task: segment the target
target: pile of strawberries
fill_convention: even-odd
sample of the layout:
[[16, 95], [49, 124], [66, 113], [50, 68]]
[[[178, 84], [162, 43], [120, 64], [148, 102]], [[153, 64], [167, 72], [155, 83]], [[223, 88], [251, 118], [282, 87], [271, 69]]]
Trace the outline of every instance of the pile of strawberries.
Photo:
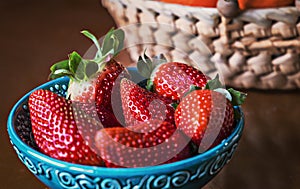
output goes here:
[[232, 133], [235, 123], [235, 112], [233, 106], [242, 104], [246, 95], [232, 89], [227, 90], [222, 86], [217, 77], [211, 80], [199, 70], [184, 63], [174, 62], [168, 62], [163, 58], [150, 58], [145, 55], [141, 56], [137, 64], [138, 72], [147, 79], [139, 83], [132, 82], [132, 77], [125, 67], [114, 60], [114, 56], [118, 54], [122, 49], [124, 34], [122, 30], [110, 30], [100, 45], [97, 38], [87, 31], [81, 32], [95, 43], [97, 51], [94, 59], [84, 59], [78, 53], [74, 52], [69, 55], [69, 59], [57, 63], [52, 66], [50, 78], [54, 79], [63, 76], [68, 76], [70, 80], [66, 98], [48, 90], [40, 89], [33, 92], [29, 98], [30, 117], [35, 141], [40, 151], [54, 158], [73, 163], [111, 167], [141, 167], [169, 163], [181, 160], [202, 152], [218, 144]]

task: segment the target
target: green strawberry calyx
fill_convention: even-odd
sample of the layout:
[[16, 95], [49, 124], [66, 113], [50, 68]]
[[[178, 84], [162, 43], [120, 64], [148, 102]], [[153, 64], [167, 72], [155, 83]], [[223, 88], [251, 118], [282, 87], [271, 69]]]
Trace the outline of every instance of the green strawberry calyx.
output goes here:
[[232, 88], [226, 89], [222, 83], [220, 81], [218, 73], [214, 79], [208, 81], [204, 89], [207, 89], [212, 90], [218, 92], [222, 94], [230, 101], [233, 106], [239, 106], [243, 104], [247, 96], [247, 94], [240, 91], [238, 91]]
[[137, 69], [140, 74], [141, 75], [146, 78], [150, 78], [152, 73], [156, 68], [159, 65], [167, 62], [167, 60], [164, 56], [163, 54], [158, 55], [151, 58], [146, 55], [146, 49], [141, 57], [140, 55], [137, 64]]
[[[150, 91], [153, 91], [153, 83], [151, 77], [153, 77], [153, 73], [155, 73], [155, 70], [162, 64], [167, 63], [167, 59], [165, 58], [163, 54], [161, 54], [152, 58], [148, 57], [144, 51], [143, 55], [139, 57], [137, 64], [138, 73], [147, 79], [148, 79], [146, 89]], [[247, 96], [247, 94], [236, 90], [232, 88], [226, 89], [224, 85], [220, 82], [219, 75], [217, 74], [215, 78], [211, 80], [208, 81], [204, 89], [207, 89], [215, 91], [221, 93], [231, 102], [233, 106], [239, 106], [243, 104]], [[192, 85], [189, 90], [184, 96], [195, 90], [201, 90], [203, 89], [193, 85]], [[173, 103], [175, 104], [173, 106], [176, 110], [177, 104]]]
[[137, 64], [137, 69], [140, 75], [147, 79], [147, 84], [146, 89], [150, 91], [154, 90], [153, 89], [153, 83], [151, 78], [156, 69], [162, 64], [167, 63], [167, 59], [165, 58], [163, 54], [158, 55], [151, 58], [146, 55], [146, 50], [145, 50], [142, 56], [139, 56]]
[[[247, 96], [247, 94], [240, 91], [238, 91], [232, 88], [226, 89], [222, 83], [220, 81], [218, 73], [215, 78], [211, 80], [209, 80], [204, 88], [204, 90], [212, 90], [218, 92], [222, 94], [230, 101], [233, 106], [239, 106], [243, 104]], [[202, 90], [202, 88], [193, 85], [189, 87], [191, 88], [190, 89], [185, 95], [185, 96], [192, 92], [193, 91], [198, 90]]]
[[102, 44], [99, 43], [97, 38], [87, 30], [83, 30], [81, 33], [91, 40], [92, 40], [96, 47], [97, 51], [93, 59], [85, 59], [81, 57], [78, 53], [74, 51], [68, 55], [68, 59], [55, 63], [50, 69], [51, 72], [48, 79], [55, 79], [64, 76], [68, 76], [73, 81], [77, 82], [84, 81], [88, 81], [98, 73], [102, 71], [105, 66], [106, 62], [107, 62], [112, 58], [116, 56], [122, 49], [124, 44], [124, 31], [119, 29], [117, 30], [111, 29], [105, 36], [103, 40]]

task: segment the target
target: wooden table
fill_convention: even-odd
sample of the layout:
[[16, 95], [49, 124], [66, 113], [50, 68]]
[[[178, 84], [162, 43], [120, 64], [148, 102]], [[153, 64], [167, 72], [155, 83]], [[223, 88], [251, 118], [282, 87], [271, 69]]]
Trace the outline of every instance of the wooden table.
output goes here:
[[[99, 36], [103, 36], [114, 24], [113, 20], [98, 0], [55, 0], [49, 1], [27, 0], [6, 0], [0, 2], [0, 21], [1, 25], [0, 36], [1, 72], [1, 99], [0, 176], [0, 188], [7, 189], [33, 189], [46, 188], [19, 161], [9, 142], [6, 130], [6, 121], [9, 111], [13, 105], [20, 97], [33, 88], [46, 81], [49, 71], [49, 67], [55, 62], [66, 58], [67, 54], [75, 50], [82, 54], [90, 47], [92, 43], [80, 34], [81, 30], [88, 29]], [[243, 107], [246, 118], [245, 130], [239, 146], [232, 160], [211, 183], [207, 185], [204, 189], [256, 189], [260, 188], [283, 189], [295, 189], [300, 187], [300, 126], [299, 122], [300, 116], [300, 90], [287, 92], [246, 90], [248, 98]]]

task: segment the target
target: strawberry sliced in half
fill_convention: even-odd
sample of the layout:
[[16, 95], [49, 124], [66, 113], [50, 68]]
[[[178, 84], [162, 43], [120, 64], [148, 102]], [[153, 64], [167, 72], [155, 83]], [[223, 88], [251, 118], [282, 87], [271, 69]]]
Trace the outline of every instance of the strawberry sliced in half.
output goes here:
[[[41, 152], [54, 158], [73, 163], [89, 165], [102, 165], [103, 163], [102, 159], [90, 148], [92, 141], [84, 140], [78, 130], [78, 124], [81, 127], [86, 128], [90, 127], [93, 122], [84, 115], [81, 115], [80, 111], [73, 112], [72, 102], [50, 91], [41, 89], [35, 91], [30, 95], [28, 105], [29, 103], [30, 116], [34, 138]], [[95, 125], [91, 127], [100, 129]]]

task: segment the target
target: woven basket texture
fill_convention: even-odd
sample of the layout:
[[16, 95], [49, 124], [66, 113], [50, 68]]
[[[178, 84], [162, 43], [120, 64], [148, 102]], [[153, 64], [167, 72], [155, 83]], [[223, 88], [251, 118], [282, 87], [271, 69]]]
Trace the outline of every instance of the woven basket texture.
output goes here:
[[[132, 60], [136, 61], [139, 56], [147, 49], [147, 53], [153, 56], [162, 53], [171, 61], [184, 61], [193, 65], [199, 68], [204, 72], [212, 76], [217, 73], [221, 75], [226, 85], [239, 88], [272, 89], [288, 90], [300, 88], [300, 13], [296, 7], [287, 7], [264, 9], [257, 9], [247, 10], [234, 19], [228, 19], [221, 16], [216, 8], [193, 7], [174, 4], [164, 3], [152, 0], [102, 0], [102, 3], [107, 9], [114, 19], [118, 27], [127, 26], [131, 24], [142, 23], [130, 31], [131, 35], [127, 35], [126, 39], [126, 43], [132, 45], [128, 50]], [[132, 44], [138, 44], [138, 41], [144, 41], [148, 39], [162, 45], [153, 45], [141, 44], [133, 46]], [[167, 25], [174, 29], [167, 30], [166, 28], [160, 29]]]

